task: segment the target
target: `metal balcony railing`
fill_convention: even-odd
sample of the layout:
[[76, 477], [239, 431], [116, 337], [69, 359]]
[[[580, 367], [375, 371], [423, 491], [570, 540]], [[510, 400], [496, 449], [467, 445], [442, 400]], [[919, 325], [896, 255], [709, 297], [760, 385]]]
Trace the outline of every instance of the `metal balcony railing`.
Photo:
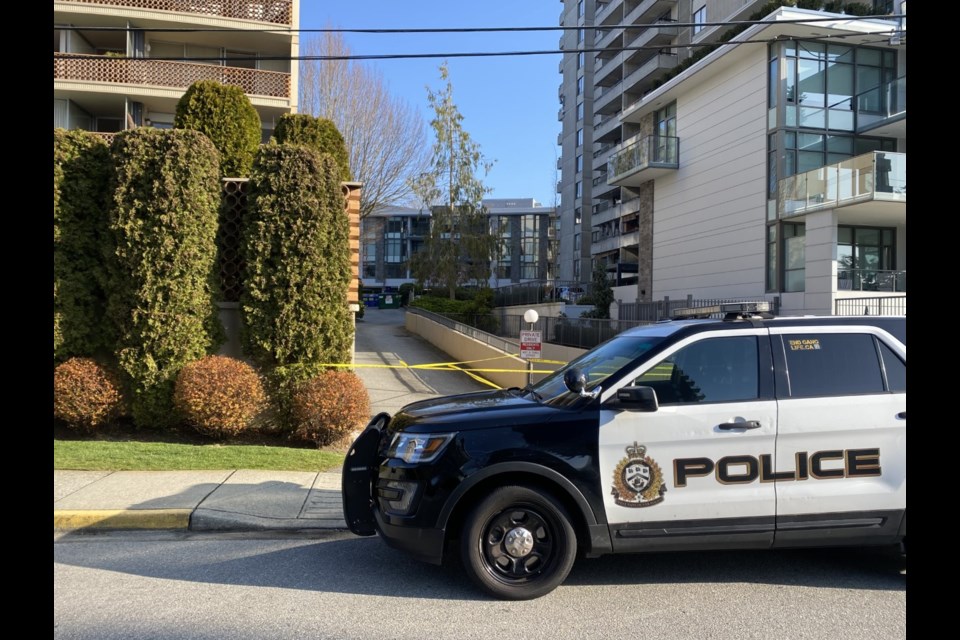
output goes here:
[[290, 98], [290, 74], [279, 72], [187, 62], [152, 60], [148, 58], [119, 58], [89, 55], [54, 53], [54, 79], [163, 87], [187, 88], [198, 80], [215, 80], [223, 84], [240, 86], [247, 95]]
[[868, 269], [853, 269], [839, 268], [837, 275], [837, 291], [869, 291], [906, 292], [906, 270], [900, 271]]
[[197, 14], [207, 16], [249, 20], [286, 25], [293, 25], [293, 0], [67, 0], [68, 3], [94, 5]]

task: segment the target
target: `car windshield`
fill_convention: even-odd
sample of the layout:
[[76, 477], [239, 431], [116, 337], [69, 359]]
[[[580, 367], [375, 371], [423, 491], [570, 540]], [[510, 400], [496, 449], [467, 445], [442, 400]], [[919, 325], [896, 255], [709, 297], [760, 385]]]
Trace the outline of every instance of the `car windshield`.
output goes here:
[[618, 336], [607, 341], [584, 354], [532, 386], [533, 390], [542, 401], [549, 404], [567, 404], [561, 399], [574, 395], [570, 393], [563, 381], [564, 372], [572, 368], [578, 368], [585, 376], [587, 381], [586, 390], [594, 390], [606, 379], [638, 359], [664, 339], [660, 336]]

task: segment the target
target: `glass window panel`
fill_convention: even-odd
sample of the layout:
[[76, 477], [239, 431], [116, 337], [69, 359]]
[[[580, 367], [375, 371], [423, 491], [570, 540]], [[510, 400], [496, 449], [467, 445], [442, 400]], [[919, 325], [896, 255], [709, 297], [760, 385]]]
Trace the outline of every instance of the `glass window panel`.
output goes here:
[[821, 108], [800, 107], [800, 119], [799, 126], [809, 128], [822, 129], [826, 129], [826, 110]]
[[906, 392], [906, 365], [886, 344], [880, 343], [881, 356], [886, 374], [888, 386], [888, 390], [892, 392]]
[[850, 131], [854, 131], [854, 112], [849, 110], [828, 110], [828, 128], [833, 130]]
[[850, 110], [852, 107], [851, 99], [854, 94], [854, 66], [846, 64], [835, 64], [829, 67], [827, 78], [827, 103], [829, 107], [839, 109], [844, 108]]
[[825, 106], [825, 76], [823, 63], [811, 60], [800, 59], [798, 66], [798, 78], [799, 102], [806, 106]]
[[838, 229], [838, 243], [847, 245], [852, 244], [853, 240], [852, 228], [848, 227], [840, 226]]
[[803, 173], [810, 170], [822, 167], [824, 162], [824, 155], [820, 152], [798, 152], [798, 162], [797, 173]]
[[828, 59], [838, 62], [843, 62], [852, 64], [854, 61], [854, 48], [849, 46], [831, 44], [827, 46], [827, 53]]
[[866, 65], [881, 66], [881, 54], [879, 49], [862, 48], [858, 50], [857, 57], [858, 57], [857, 62], [861, 65]]
[[796, 74], [797, 64], [795, 59], [788, 59], [786, 62], [786, 81], [785, 83], [786, 99], [788, 103], [795, 103], [797, 99], [796, 90]]
[[799, 133], [797, 137], [798, 145], [799, 148], [804, 151], [822, 151], [824, 148], [824, 136], [820, 134]]
[[810, 397], [878, 393], [885, 392], [878, 355], [873, 336], [866, 334], [826, 334], [794, 334], [784, 337], [784, 348], [789, 372], [791, 397]]
[[825, 45], [820, 43], [803, 41], [799, 43], [799, 56], [802, 60], [804, 58], [816, 60], [821, 60], [825, 58]]

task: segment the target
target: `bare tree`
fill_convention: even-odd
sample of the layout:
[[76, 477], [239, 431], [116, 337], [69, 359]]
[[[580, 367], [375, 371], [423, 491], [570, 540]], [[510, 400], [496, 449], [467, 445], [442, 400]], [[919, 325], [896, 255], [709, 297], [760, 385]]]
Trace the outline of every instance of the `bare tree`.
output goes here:
[[327, 59], [308, 59], [301, 62], [300, 77], [300, 111], [332, 120], [344, 137], [350, 157], [350, 168], [355, 179], [363, 183], [360, 217], [364, 217], [380, 205], [409, 203], [412, 194], [408, 179], [423, 172], [428, 161], [424, 118], [414, 107], [390, 94], [381, 72], [348, 59], [352, 52], [340, 33], [322, 33], [305, 41], [300, 49], [303, 56]]

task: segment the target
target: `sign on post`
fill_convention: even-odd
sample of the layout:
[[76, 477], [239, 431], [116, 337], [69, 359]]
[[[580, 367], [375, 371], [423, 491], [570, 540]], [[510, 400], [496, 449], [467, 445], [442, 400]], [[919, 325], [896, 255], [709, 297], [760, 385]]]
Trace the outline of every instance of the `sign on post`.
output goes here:
[[520, 357], [523, 359], [539, 359], [541, 356], [541, 331], [537, 330], [520, 330]]

